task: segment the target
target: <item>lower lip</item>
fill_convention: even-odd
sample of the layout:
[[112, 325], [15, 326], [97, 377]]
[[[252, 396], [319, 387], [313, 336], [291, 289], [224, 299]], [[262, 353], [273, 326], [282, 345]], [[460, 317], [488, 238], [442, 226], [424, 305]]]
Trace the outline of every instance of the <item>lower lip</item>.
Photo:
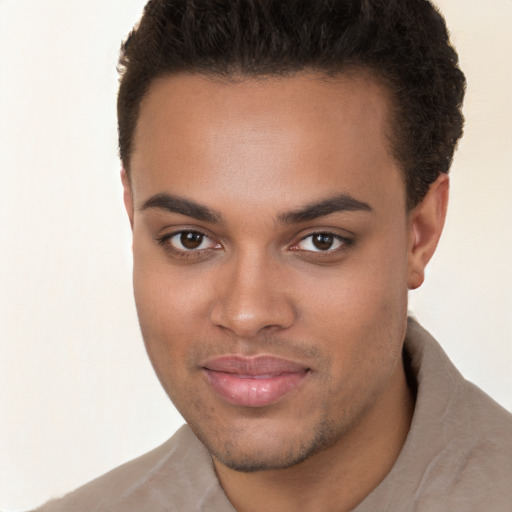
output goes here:
[[275, 403], [297, 388], [302, 381], [307, 376], [307, 371], [302, 372], [284, 373], [279, 375], [267, 377], [242, 377], [236, 374], [214, 371], [205, 369], [206, 375], [209, 382], [215, 391], [226, 401], [234, 405], [250, 407], [262, 407]]

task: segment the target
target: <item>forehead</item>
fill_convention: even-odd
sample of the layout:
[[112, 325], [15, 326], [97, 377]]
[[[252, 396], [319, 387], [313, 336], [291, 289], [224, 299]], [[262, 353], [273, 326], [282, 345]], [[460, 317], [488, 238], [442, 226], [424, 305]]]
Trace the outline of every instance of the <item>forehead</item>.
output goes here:
[[389, 105], [386, 89], [366, 75], [346, 75], [328, 79], [314, 75], [302, 74], [284, 78], [244, 79], [237, 81], [213, 80], [200, 75], [175, 75], [157, 80], [151, 86], [141, 105], [131, 165], [132, 182], [136, 196], [146, 196], [172, 188], [201, 201], [207, 193], [210, 201], [213, 193], [219, 201], [235, 190], [239, 199], [252, 200], [258, 191], [271, 201], [285, 202], [293, 197], [308, 200], [308, 194], [319, 196], [332, 194], [331, 190], [358, 195], [383, 193], [383, 183], [389, 180], [403, 189], [399, 167], [389, 150], [388, 131]]

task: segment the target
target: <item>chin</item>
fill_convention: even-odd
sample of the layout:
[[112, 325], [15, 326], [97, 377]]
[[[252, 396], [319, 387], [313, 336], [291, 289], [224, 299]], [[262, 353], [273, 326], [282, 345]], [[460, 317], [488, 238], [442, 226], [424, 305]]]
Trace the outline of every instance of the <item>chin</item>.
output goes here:
[[303, 430], [296, 433], [289, 430], [282, 435], [278, 435], [275, 431], [266, 431], [255, 438], [250, 436], [247, 432], [233, 434], [222, 440], [217, 437], [213, 442], [210, 437], [192, 427], [197, 436], [206, 447], [214, 459], [223, 465], [235, 471], [247, 473], [284, 469], [298, 465], [314, 455], [333, 445], [343, 434], [335, 425], [325, 424], [320, 428], [316, 429], [312, 435], [308, 437]]
[[289, 468], [299, 464], [310, 457], [316, 450], [310, 450], [299, 453], [291, 452], [287, 454], [277, 453], [265, 454], [261, 453], [251, 454], [244, 457], [239, 454], [224, 453], [212, 453], [213, 457], [225, 466], [235, 471], [246, 473], [251, 473], [255, 472], [276, 470]]

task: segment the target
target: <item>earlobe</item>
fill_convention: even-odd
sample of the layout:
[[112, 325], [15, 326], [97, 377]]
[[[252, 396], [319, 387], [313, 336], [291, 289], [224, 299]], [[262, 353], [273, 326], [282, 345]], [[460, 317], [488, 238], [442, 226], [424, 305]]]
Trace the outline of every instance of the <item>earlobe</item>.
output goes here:
[[133, 220], [134, 216], [133, 197], [130, 180], [128, 175], [124, 167], [121, 170], [121, 179], [123, 187], [123, 198], [126, 211], [127, 212], [132, 230], [133, 230]]
[[425, 268], [435, 252], [438, 243], [443, 229], [446, 215], [449, 191], [449, 177], [443, 173], [430, 187], [428, 192], [423, 200], [411, 211], [409, 219], [409, 239], [407, 287], [412, 290], [418, 288], [424, 281]]

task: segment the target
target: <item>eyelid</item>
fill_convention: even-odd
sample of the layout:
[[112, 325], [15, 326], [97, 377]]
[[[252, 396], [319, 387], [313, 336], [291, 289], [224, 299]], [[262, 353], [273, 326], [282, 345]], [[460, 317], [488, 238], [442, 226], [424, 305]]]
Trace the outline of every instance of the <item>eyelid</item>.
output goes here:
[[[168, 226], [161, 230], [155, 237], [155, 241], [162, 246], [165, 251], [177, 257], [186, 258], [201, 257], [205, 257], [214, 250], [223, 249], [223, 244], [219, 242], [216, 236], [209, 234], [207, 229], [191, 226]], [[288, 246], [288, 250], [294, 252], [301, 253], [309, 257], [319, 258], [333, 256], [346, 251], [354, 245], [355, 241], [355, 235], [347, 236], [338, 232], [331, 228], [320, 229], [321, 228], [298, 235], [295, 242]], [[184, 233], [196, 233], [207, 239], [211, 242], [208, 247], [200, 249], [189, 249], [185, 248], [181, 249], [171, 244], [170, 240], [175, 237]], [[298, 247], [302, 242], [316, 235], [327, 235], [332, 237], [340, 244], [336, 247], [323, 250], [321, 249], [314, 250]], [[171, 231], [165, 232], [166, 228]]]
[[[332, 256], [336, 254], [341, 253], [351, 248], [355, 242], [355, 238], [349, 237], [336, 232], [331, 229], [316, 229], [301, 236], [298, 241], [293, 243], [289, 248], [289, 250], [302, 253], [315, 258]], [[327, 235], [332, 237], [337, 241], [341, 242], [339, 246], [333, 249], [319, 250], [300, 249], [299, 245], [300, 243], [316, 235]]]
[[212, 240], [217, 240], [217, 237], [207, 229], [197, 226], [185, 224], [179, 225], [169, 225], [165, 226], [158, 230], [155, 236], [155, 240], [168, 239], [178, 234], [190, 232], [197, 233], [202, 235]]
[[[305, 237], [299, 241], [298, 245], [299, 245], [309, 240], [309, 244], [312, 248], [302, 248], [302, 250], [314, 252], [334, 252], [342, 245], [344, 241], [339, 237], [332, 234], [322, 233], [316, 233]], [[316, 239], [320, 238], [320, 236], [324, 236], [328, 239], [328, 243], [332, 241], [329, 247], [323, 250], [315, 246]]]
[[[220, 249], [222, 246], [215, 238], [208, 234], [202, 229], [191, 227], [182, 227], [166, 233], [158, 234], [155, 238], [158, 244], [162, 246], [166, 252], [178, 257], [185, 258], [197, 257], [204, 256], [212, 250]], [[187, 249], [185, 248], [181, 249], [172, 245], [171, 240], [175, 237], [185, 233], [195, 233], [211, 241], [211, 245], [208, 247], [200, 249]]]

